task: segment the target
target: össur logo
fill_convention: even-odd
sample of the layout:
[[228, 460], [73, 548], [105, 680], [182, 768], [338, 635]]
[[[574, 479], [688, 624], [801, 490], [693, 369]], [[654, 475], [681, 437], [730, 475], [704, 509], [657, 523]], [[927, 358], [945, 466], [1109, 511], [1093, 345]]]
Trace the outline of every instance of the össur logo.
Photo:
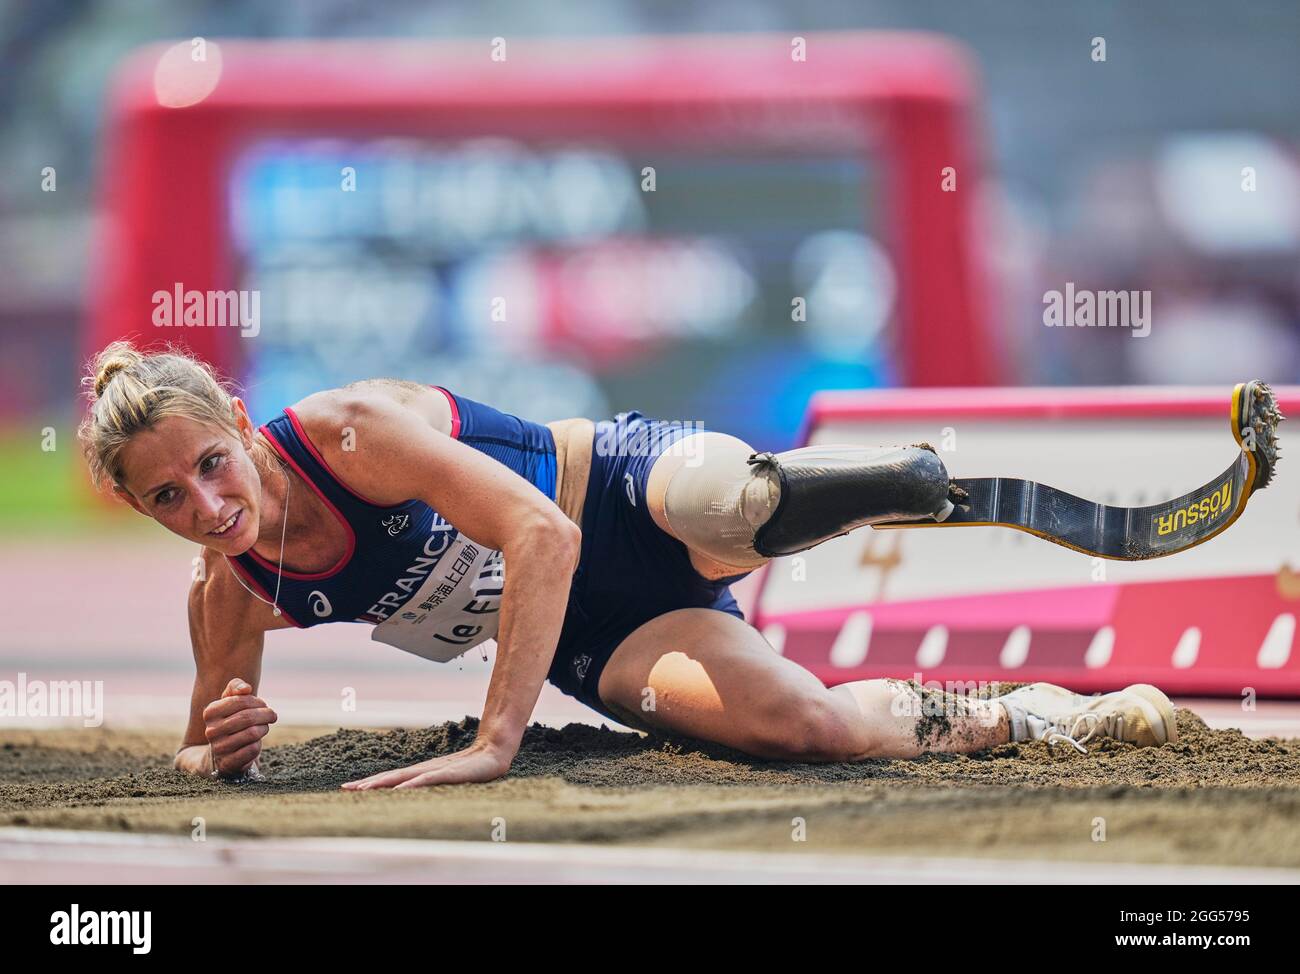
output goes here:
[[387, 529], [387, 534], [391, 537], [396, 537], [409, 526], [410, 520], [409, 515], [405, 514], [392, 515], [380, 521], [381, 526]]
[[1229, 480], [1209, 496], [1170, 513], [1156, 516], [1157, 534], [1162, 537], [1202, 521], [1214, 520], [1230, 509], [1232, 494], [1232, 481]]
[[151, 911], [81, 911], [78, 904], [73, 903], [68, 911], [57, 911], [51, 914], [50, 943], [54, 945], [129, 945], [135, 954], [149, 954], [151, 947]]

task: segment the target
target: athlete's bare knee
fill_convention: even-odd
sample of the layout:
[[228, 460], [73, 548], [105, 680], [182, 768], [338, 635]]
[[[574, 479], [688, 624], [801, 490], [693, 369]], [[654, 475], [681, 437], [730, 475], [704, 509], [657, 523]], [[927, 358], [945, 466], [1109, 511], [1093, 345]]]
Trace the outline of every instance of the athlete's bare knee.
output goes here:
[[754, 730], [754, 746], [763, 752], [760, 756], [793, 761], [826, 762], [853, 760], [864, 747], [854, 722], [840, 702], [827, 693], [802, 696], [793, 699], [787, 697], [777, 704], [756, 707]]

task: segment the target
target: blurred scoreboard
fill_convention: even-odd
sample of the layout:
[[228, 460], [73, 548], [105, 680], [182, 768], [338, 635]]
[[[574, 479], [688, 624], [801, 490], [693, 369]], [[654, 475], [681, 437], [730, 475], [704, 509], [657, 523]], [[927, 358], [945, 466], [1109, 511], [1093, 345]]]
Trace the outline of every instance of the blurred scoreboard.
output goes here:
[[[94, 348], [115, 337], [183, 342], [240, 380], [259, 419], [320, 388], [380, 375], [431, 382], [539, 421], [633, 409], [733, 432], [768, 450], [791, 446], [809, 397], [818, 389], [993, 382], [999, 370], [980, 316], [984, 301], [971, 251], [969, 193], [941, 191], [941, 173], [950, 166], [976, 187], [965, 127], [971, 86], [960, 53], [944, 42], [918, 35], [849, 34], [807, 37], [807, 61], [792, 60], [790, 37], [768, 36], [512, 42], [505, 62], [493, 62], [486, 42], [208, 42], [199, 61], [189, 43], [140, 51], [122, 71], [114, 93], [105, 170], [106, 236], [88, 340]], [[257, 294], [257, 328], [153, 327], [150, 296], [176, 288]]]
[[[875, 386], [893, 381], [883, 340], [895, 290], [890, 261], [868, 229], [872, 212], [862, 197], [870, 185], [862, 162], [854, 157], [655, 153], [573, 144], [544, 149], [496, 138], [455, 143], [387, 140], [371, 143], [274, 142], [248, 151], [237, 160], [230, 190], [239, 288], [260, 291], [261, 333], [249, 344], [245, 378], [259, 414], [324, 387], [380, 374], [440, 383], [512, 411], [557, 418], [632, 407], [680, 418], [701, 417], [765, 441], [792, 435], [809, 391], [799, 384]], [[784, 393], [755, 410], [747, 374]], [[655, 191], [642, 190], [637, 159], [654, 160]], [[791, 295], [807, 296], [806, 321], [792, 321]], [[340, 192], [341, 171], [356, 173], [356, 189]]]

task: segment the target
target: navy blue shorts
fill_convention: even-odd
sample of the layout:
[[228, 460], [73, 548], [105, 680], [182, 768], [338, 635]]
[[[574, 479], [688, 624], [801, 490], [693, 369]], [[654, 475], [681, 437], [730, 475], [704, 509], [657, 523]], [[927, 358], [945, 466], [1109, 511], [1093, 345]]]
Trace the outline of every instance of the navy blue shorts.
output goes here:
[[645, 491], [651, 464], [673, 443], [700, 430], [696, 426], [646, 417], [634, 410], [596, 423], [590, 472], [582, 516], [582, 544], [580, 562], [573, 579], [565, 621], [548, 679], [566, 694], [575, 697], [616, 722], [625, 722], [601, 702], [597, 690], [603, 669], [618, 645], [639, 626], [662, 614], [682, 607], [708, 607], [745, 618], [728, 586], [749, 572], [709, 582], [694, 569], [685, 545], [662, 530], [653, 522], [645, 503]]

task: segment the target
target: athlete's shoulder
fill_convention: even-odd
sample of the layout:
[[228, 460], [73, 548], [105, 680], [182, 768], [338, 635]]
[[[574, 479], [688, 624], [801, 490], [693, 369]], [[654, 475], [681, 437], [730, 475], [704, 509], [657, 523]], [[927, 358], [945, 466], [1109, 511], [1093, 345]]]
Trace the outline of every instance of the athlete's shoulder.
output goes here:
[[374, 379], [355, 382], [346, 386], [314, 393], [290, 407], [308, 435], [314, 438], [318, 434], [328, 439], [338, 439], [349, 429], [355, 430], [368, 423], [384, 423], [403, 413], [414, 414], [442, 433], [450, 433], [452, 422], [451, 406], [445, 394], [435, 388], [404, 380], [386, 379]]
[[372, 381], [314, 394], [293, 407], [300, 430], [334, 479], [355, 495], [378, 507], [396, 506], [423, 495], [421, 488], [427, 485], [430, 461], [436, 462], [436, 432], [447, 434], [451, 427], [451, 414], [445, 395], [431, 387], [397, 387], [390, 381]]

